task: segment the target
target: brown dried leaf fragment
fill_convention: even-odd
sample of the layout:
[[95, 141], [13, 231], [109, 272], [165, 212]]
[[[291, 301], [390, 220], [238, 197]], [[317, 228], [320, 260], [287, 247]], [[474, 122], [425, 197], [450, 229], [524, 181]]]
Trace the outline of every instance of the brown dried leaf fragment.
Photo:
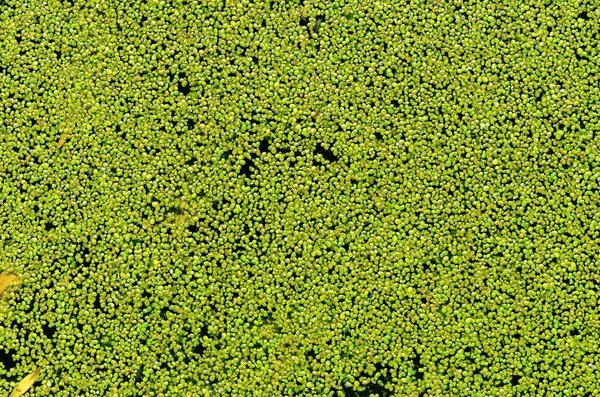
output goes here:
[[65, 144], [67, 139], [67, 135], [66, 133], [62, 133], [59, 139], [58, 143], [58, 147], [60, 148]]

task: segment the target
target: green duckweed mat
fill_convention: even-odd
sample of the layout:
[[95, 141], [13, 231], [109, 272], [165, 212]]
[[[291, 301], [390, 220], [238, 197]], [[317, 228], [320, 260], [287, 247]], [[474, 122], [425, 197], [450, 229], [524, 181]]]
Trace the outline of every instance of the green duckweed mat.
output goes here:
[[38, 370], [39, 376], [24, 396], [411, 396], [600, 396], [599, 242], [600, 112], [599, 2], [595, 1], [245, 1], [204, 1], [4, 0], [0, 2], [0, 272], [12, 277], [0, 299], [0, 394], [11, 393], [22, 379]]

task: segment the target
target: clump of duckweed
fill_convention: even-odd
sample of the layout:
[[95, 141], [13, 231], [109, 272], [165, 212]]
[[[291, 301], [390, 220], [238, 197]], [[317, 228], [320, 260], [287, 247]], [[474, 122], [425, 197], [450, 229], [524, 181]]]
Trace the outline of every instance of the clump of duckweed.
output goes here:
[[6, 288], [0, 300], [0, 393], [8, 394], [33, 370], [44, 368], [26, 396], [543, 396], [596, 396], [599, 392], [598, 262], [600, 221], [600, 60], [598, 49], [600, 11], [597, 2], [503, 1], [212, 1], [7, 0], [0, 3], [0, 273], [19, 275], [19, 282]]

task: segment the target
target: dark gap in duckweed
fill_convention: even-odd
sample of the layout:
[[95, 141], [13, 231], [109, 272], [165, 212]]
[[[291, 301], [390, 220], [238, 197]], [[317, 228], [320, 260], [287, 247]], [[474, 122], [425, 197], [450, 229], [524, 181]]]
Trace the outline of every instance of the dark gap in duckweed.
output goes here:
[[246, 56], [246, 52], [248, 48], [248, 47], [240, 45], [241, 44], [236, 44], [236, 54], [239, 56]]
[[177, 352], [175, 348], [168, 349], [171, 356], [172, 360], [169, 361], [171, 362], [173, 367], [175, 367], [177, 362], [179, 361], [179, 356], [178, 358]]
[[137, 371], [136, 375], [135, 376], [134, 384], [137, 384], [141, 382], [144, 376], [144, 364], [142, 363]]
[[166, 213], [169, 214], [181, 214], [182, 212], [180, 207], [176, 206], [168, 206], [166, 210]]
[[57, 328], [54, 326], [50, 326], [46, 324], [44, 325], [42, 325], [42, 330], [45, 337], [52, 340], [57, 331]]
[[261, 153], [265, 153], [268, 152], [269, 148], [269, 141], [265, 138], [261, 140], [259, 146], [259, 150]]
[[345, 397], [371, 397], [374, 395], [378, 397], [389, 397], [393, 396], [384, 388], [375, 383], [371, 382], [364, 386], [364, 390], [356, 390], [351, 386], [349, 387], [344, 384], [342, 386], [342, 391]]
[[169, 370], [170, 368], [168, 357], [164, 354], [160, 356], [162, 357], [161, 358], [159, 362], [159, 368], [163, 370]]
[[195, 354], [203, 356], [207, 348], [201, 343], [203, 342], [199, 342], [193, 349], [192, 352]]
[[578, 14], [577, 18], [580, 19], [584, 19], [582, 20], [588, 21], [590, 19], [589, 15], [587, 11], [582, 11], [582, 12]]
[[149, 301], [152, 296], [153, 295], [149, 292], [145, 290], [146, 291], [142, 292], [141, 297], [144, 301]]
[[322, 143], [318, 143], [313, 153], [315, 155], [320, 155], [326, 160], [329, 162], [333, 162], [338, 160], [339, 158], [338, 157], [334, 155], [332, 151], [328, 149], [326, 149], [320, 144]]
[[[287, 147], [277, 147], [277, 151], [278, 153], [287, 154], [291, 153], [291, 149], [290, 149]], [[294, 156], [299, 156], [299, 152], [294, 152]]]
[[228, 150], [224, 151], [221, 157], [222, 159], [227, 160], [229, 159], [232, 153], [232, 150]]
[[309, 33], [310, 33], [310, 29], [308, 28], [309, 20], [309, 19], [305, 17], [301, 17], [299, 23], [300, 26], [302, 27], [306, 27], [308, 32]]
[[539, 103], [542, 99], [546, 92], [544, 91], [546, 90], [538, 90], [535, 99], [535, 101]]
[[170, 307], [166, 306], [162, 308], [161, 308], [159, 312], [159, 316], [163, 319], [167, 319], [168, 317], [168, 313], [174, 313], [168, 308]]
[[234, 247], [234, 252], [239, 255], [246, 251], [246, 247], [244, 245], [240, 244], [236, 244]]
[[3, 349], [1, 350], [0, 351], [0, 363], [6, 371], [9, 371], [16, 367], [17, 363], [15, 362], [13, 358], [17, 351], [13, 349]]
[[87, 246], [83, 246], [83, 247], [80, 252], [80, 254], [82, 258], [82, 266], [84, 267], [88, 267], [91, 265], [91, 261], [90, 250]]
[[201, 338], [205, 336], [209, 336], [208, 327], [208, 325], [207, 324], [203, 324], [199, 331], [199, 337]]
[[518, 265], [515, 269], [517, 273], [522, 274], [522, 266], [520, 265]]
[[309, 349], [305, 354], [306, 359], [310, 361], [316, 360], [317, 355], [314, 350], [315, 349]]
[[246, 159], [242, 166], [241, 167], [239, 173], [241, 176], [245, 176], [246, 178], [250, 178], [255, 169], [255, 165], [252, 159]]
[[186, 126], [187, 124], [188, 131], [192, 131], [194, 130], [197, 123], [196, 120], [192, 119], [187, 119]]
[[94, 309], [99, 310], [103, 309], [102, 308], [102, 306], [100, 304], [100, 295], [96, 294], [96, 298], [94, 300], [94, 306], [93, 304]]
[[372, 381], [366, 385], [364, 390], [356, 392], [356, 395], [360, 397], [373, 397], [373, 395], [380, 397], [389, 397], [394, 396], [384, 386]]
[[212, 203], [212, 207], [215, 211], [219, 211], [225, 206], [229, 204], [229, 201], [225, 199], [214, 199]]
[[579, 336], [580, 334], [580, 333], [579, 329], [575, 328], [574, 328], [570, 330], [569, 333], [570, 336]]
[[579, 61], [587, 60], [588, 58], [587, 56], [581, 55], [577, 51], [576, 49], [575, 54], [575, 58]]
[[424, 377], [424, 373], [421, 371], [424, 369], [421, 364], [421, 355], [418, 353], [416, 353], [412, 360], [413, 365], [413, 369], [416, 373], [415, 372], [415, 376], [417, 380], [422, 380]]
[[186, 160], [185, 164], [188, 166], [194, 166], [196, 163], [197, 165], [198, 159], [194, 156], [193, 156]]

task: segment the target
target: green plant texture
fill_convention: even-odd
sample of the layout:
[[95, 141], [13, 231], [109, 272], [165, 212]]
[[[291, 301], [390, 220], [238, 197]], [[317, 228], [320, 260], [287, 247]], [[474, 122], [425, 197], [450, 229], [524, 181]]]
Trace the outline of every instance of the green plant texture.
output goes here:
[[383, 0], [379, 1], [249, 0], [0, 0], [0, 271], [9, 274], [0, 301], [0, 395], [10, 394], [23, 378], [29, 387], [26, 396], [266, 396], [398, 397], [466, 396], [600, 396], [600, 188], [600, 2], [572, 0]]

